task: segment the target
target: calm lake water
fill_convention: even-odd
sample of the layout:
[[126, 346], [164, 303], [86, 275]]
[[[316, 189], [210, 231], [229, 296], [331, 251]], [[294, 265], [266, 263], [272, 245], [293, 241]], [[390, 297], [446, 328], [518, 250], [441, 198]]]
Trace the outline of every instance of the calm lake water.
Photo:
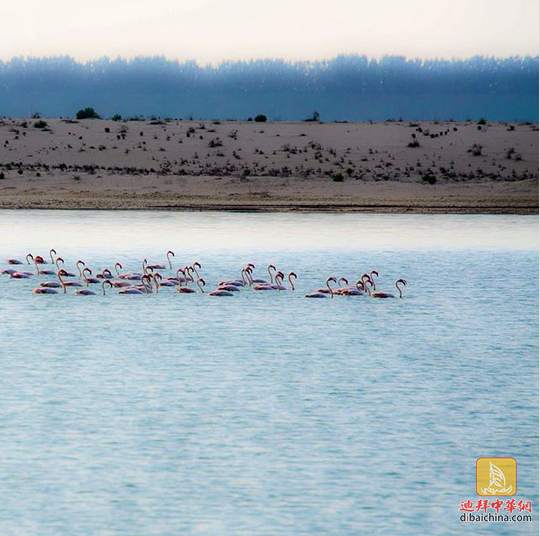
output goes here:
[[[53, 246], [72, 272], [79, 257], [97, 272], [120, 261], [126, 270], [139, 270], [142, 259], [164, 263], [167, 249], [175, 250], [177, 267], [199, 260], [209, 291], [219, 279], [238, 277], [240, 268], [251, 261], [262, 278], [269, 263], [299, 275], [297, 292], [257, 293], [245, 290], [230, 298], [178, 294], [171, 288], [146, 296], [38, 296], [31, 293], [38, 280], [13, 280], [0, 275], [0, 534], [5, 535], [136, 535], [209, 534], [215, 535], [390, 534], [538, 534], [538, 217], [520, 216], [367, 215], [21, 211], [0, 211], [0, 269], [6, 257], [23, 258], [29, 252], [46, 256]], [[475, 463], [482, 456], [515, 457], [518, 469], [517, 499], [533, 501], [533, 523], [460, 523], [460, 501], [476, 501]], [[395, 278], [408, 279], [404, 300], [377, 300], [361, 297], [308, 300], [302, 295], [322, 285], [328, 275], [356, 278], [370, 268], [379, 270], [378, 289], [392, 291]]]

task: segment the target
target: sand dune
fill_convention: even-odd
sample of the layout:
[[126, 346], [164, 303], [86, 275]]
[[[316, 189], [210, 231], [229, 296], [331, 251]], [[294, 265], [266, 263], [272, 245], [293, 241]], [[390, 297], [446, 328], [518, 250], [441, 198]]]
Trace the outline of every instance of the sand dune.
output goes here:
[[399, 122], [376, 123], [259, 123], [251, 122], [129, 121], [85, 120], [76, 122], [45, 118], [46, 128], [35, 128], [36, 120], [4, 119], [0, 121], [0, 179], [0, 208], [42, 208], [224, 210], [309, 210], [403, 212], [538, 213], [538, 126], [534, 124], [419, 123]]

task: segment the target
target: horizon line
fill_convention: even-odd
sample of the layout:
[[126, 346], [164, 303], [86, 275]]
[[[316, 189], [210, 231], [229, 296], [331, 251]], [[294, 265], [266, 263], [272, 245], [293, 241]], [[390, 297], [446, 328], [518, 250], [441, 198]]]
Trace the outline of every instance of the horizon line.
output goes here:
[[130, 62], [137, 59], [162, 59], [168, 62], [182, 64], [193, 63], [201, 67], [217, 66], [228, 63], [251, 63], [263, 61], [270, 61], [294, 64], [312, 64], [330, 62], [343, 58], [364, 58], [369, 61], [379, 61], [389, 58], [402, 59], [407, 62], [420, 62], [425, 63], [434, 61], [451, 62], [469, 61], [476, 58], [492, 60], [525, 59], [540, 60], [540, 54], [515, 54], [503, 56], [476, 54], [465, 56], [427, 56], [423, 57], [415, 56], [408, 56], [404, 54], [385, 54], [373, 57], [363, 53], [344, 53], [313, 59], [287, 59], [283, 57], [271, 56], [264, 56], [240, 59], [222, 59], [211, 62], [204, 62], [195, 58], [179, 58], [169, 57], [164, 54], [142, 54], [130, 56], [115, 55], [115, 56], [101, 55], [86, 59], [80, 58], [68, 53], [64, 54], [42, 55], [15, 55], [5, 58], [0, 55], [0, 62], [7, 63], [16, 60], [35, 60], [70, 59], [79, 64], [83, 65], [105, 60]]

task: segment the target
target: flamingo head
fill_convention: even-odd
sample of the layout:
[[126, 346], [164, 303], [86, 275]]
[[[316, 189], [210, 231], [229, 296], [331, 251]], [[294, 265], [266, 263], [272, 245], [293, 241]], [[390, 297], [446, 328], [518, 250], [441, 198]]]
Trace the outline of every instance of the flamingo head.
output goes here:
[[192, 266], [194, 270], [194, 268], [196, 268], [201, 269], [202, 267], [200, 263], [198, 262], [194, 262]]
[[292, 271], [293, 272], [290, 272], [288, 277], [290, 278], [294, 277], [296, 280], [298, 277], [296, 273]]
[[343, 277], [342, 276], [339, 280], [339, 283], [344, 282], [347, 286], [349, 283], [349, 282], [347, 278]]
[[396, 282], [396, 284], [401, 283], [405, 286], [407, 286], [407, 281], [403, 279], [398, 279]]
[[87, 274], [92, 275], [92, 270], [90, 268], [86, 267], [82, 270], [83, 275], [85, 273], [89, 273]]
[[117, 267], [121, 269], [123, 268], [122, 264], [119, 262], [118, 261], [115, 265], [115, 267]]
[[[56, 262], [57, 265], [60, 261], [60, 263], [64, 264], [65, 261], [64, 260], [62, 257], [58, 257], [55, 262]], [[85, 263], [82, 261], [78, 261], [80, 262], [84, 265]]]
[[376, 270], [372, 270], [370, 273], [371, 278], [373, 275], [377, 275], [375, 276], [379, 277], [379, 275], [377, 271]]
[[203, 286], [207, 285], [206, 284], [206, 281], [202, 278], [199, 278], [197, 282]]
[[175, 253], [171, 250], [170, 249], [167, 253], [167, 257], [169, 255], [175, 256]]
[[332, 282], [337, 283], [337, 281], [335, 277], [329, 277], [327, 280], [327, 284], [332, 281]]

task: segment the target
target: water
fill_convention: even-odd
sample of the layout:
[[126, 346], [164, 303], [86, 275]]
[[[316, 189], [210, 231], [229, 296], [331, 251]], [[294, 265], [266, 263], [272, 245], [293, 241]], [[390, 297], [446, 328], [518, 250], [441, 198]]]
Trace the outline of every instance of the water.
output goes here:
[[[219, 279], [238, 277], [238, 269], [252, 260], [263, 278], [268, 262], [299, 274], [297, 292], [258, 293], [243, 291], [231, 298], [179, 294], [168, 288], [149, 296], [34, 296], [30, 291], [37, 283], [0, 276], [0, 458], [0, 531], [1, 535], [308, 534], [455, 534], [459, 532], [505, 534], [511, 529], [504, 523], [459, 523], [461, 501], [475, 501], [475, 462], [481, 456], [512, 456], [518, 461], [518, 489], [515, 498], [533, 501], [533, 523], [512, 523], [513, 533], [538, 534], [538, 219], [534, 217], [490, 216], [296, 215], [0, 211], [0, 257], [23, 257], [30, 251], [44, 255], [54, 246], [72, 271], [79, 257], [97, 271], [121, 261], [125, 270], [140, 270], [141, 259], [164, 263], [164, 251], [173, 248], [177, 265], [200, 261], [209, 291]], [[379, 270], [378, 288], [391, 291], [397, 277], [408, 279], [404, 300], [377, 300], [365, 298], [303, 299], [303, 294], [322, 285], [327, 275], [354, 277], [371, 267]]]

